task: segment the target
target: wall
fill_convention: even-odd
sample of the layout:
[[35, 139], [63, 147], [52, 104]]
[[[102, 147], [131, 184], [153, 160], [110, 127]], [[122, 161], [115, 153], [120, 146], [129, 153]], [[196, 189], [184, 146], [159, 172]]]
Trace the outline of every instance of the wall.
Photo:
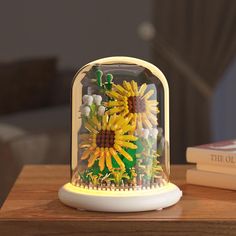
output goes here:
[[92, 60], [106, 56], [117, 55], [127, 55], [149, 59], [149, 54], [148, 45], [140, 39], [137, 34], [137, 27], [143, 21], [150, 20], [151, 4], [151, 0], [145, 1], [138, 1], [132, 0], [128, 1], [122, 0], [117, 1], [101, 0], [97, 1], [89, 0], [84, 1], [80, 0], [62, 1], [55, 0], [45, 1], [38, 1], [26, 0], [18, 1], [7, 0], [1, 1], [0, 14], [0, 61], [18, 58], [36, 56], [54, 55], [59, 57], [60, 67], [78, 67]]
[[235, 104], [236, 98], [236, 58], [234, 60], [226, 71], [222, 79], [219, 83], [217, 87], [213, 98], [212, 115], [212, 128], [213, 134], [212, 140], [216, 141], [236, 138], [236, 124], [235, 126], [236, 116]]

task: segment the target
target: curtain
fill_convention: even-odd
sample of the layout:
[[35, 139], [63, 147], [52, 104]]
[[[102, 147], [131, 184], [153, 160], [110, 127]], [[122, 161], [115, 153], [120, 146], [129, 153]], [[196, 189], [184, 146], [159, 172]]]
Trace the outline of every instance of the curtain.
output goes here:
[[211, 141], [211, 125], [209, 117], [211, 105], [211, 98], [218, 81], [235, 55], [236, 49], [236, 1], [226, 0], [157, 0], [153, 2], [153, 22], [155, 29], [155, 36], [151, 43], [152, 47], [152, 62], [160, 68], [166, 76], [168, 80], [170, 89], [171, 129], [171, 157], [173, 163], [181, 163], [185, 162], [185, 155], [186, 147], [206, 143]]

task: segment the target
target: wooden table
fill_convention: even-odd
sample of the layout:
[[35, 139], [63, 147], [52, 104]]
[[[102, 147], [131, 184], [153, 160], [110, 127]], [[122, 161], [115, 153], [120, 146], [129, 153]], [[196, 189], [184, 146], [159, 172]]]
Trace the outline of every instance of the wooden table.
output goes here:
[[43, 166], [25, 166], [3, 206], [0, 212], [0, 236], [13, 235], [22, 235], [26, 236], [31, 235], [93, 235], [155, 235], [176, 235], [174, 236], [197, 235], [236, 235], [236, 192], [232, 191], [189, 185], [185, 183], [185, 175], [187, 166], [172, 166], [173, 182], [177, 184], [183, 191], [184, 195], [181, 201], [176, 205], [161, 211], [157, 211], [134, 213], [108, 213], [80, 211], [70, 208], [60, 203], [57, 196], [57, 192], [60, 187], [69, 180], [69, 166], [41, 165]]

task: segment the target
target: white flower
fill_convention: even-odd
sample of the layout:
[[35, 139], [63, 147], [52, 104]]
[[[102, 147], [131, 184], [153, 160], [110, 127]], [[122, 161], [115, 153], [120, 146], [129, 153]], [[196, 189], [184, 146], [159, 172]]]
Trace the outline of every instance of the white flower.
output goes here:
[[105, 107], [103, 106], [99, 106], [98, 111], [98, 115], [103, 116], [105, 112]]
[[93, 102], [93, 97], [92, 96], [88, 96], [87, 101], [87, 105], [91, 106]]
[[152, 128], [150, 131], [151, 136], [155, 138], [156, 138], [159, 132], [157, 128]]
[[83, 98], [83, 103], [87, 104], [85, 103], [87, 103], [87, 98], [88, 100], [89, 95], [84, 95]]
[[97, 106], [101, 105], [102, 97], [100, 95], [96, 95], [95, 97], [94, 95], [94, 102]]
[[83, 108], [81, 112], [82, 114], [88, 117], [89, 115], [91, 110], [90, 107], [87, 106], [83, 107]]
[[144, 139], [148, 139], [149, 133], [149, 129], [144, 129], [143, 128], [142, 133]]
[[86, 105], [91, 106], [93, 102], [93, 96], [89, 95], [84, 95], [83, 98], [84, 105], [85, 103]]

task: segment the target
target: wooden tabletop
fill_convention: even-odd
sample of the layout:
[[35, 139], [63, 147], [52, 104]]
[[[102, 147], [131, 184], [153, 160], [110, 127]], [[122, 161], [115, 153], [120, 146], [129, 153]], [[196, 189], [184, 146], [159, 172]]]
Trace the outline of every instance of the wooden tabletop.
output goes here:
[[58, 200], [57, 193], [59, 188], [64, 184], [69, 181], [69, 167], [61, 165], [42, 165], [40, 166], [25, 166], [22, 171], [8, 197], [0, 211], [0, 235], [22, 235], [26, 236], [31, 235], [102, 235], [164, 235], [179, 235], [183, 236], [188, 235], [236, 235], [236, 191], [224, 190], [220, 189], [203, 187], [186, 184], [185, 179], [185, 175], [186, 171], [189, 166], [172, 166], [172, 181], [180, 187], [183, 192], [183, 197], [179, 203], [161, 211], [155, 211], [135, 213], [108, 213], [81, 211], [67, 207]]

